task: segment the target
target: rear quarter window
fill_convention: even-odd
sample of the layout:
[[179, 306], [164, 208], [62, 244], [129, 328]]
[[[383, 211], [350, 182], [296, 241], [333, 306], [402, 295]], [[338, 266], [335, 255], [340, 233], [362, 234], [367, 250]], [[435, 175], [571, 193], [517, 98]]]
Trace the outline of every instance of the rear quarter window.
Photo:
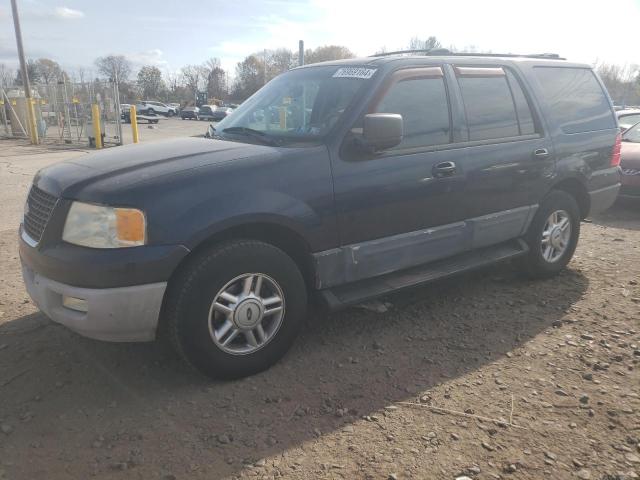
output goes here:
[[542, 94], [547, 105], [549, 113], [560, 126], [563, 132], [569, 134], [617, 128], [610, 104], [605, 92], [600, 85], [591, 69], [583, 68], [553, 67], [535, 67], [534, 71], [541, 88]]

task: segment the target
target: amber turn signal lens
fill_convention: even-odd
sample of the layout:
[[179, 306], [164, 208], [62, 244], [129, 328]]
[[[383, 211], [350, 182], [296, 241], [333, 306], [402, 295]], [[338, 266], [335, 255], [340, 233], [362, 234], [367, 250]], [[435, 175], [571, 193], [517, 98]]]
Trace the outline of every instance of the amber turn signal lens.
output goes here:
[[144, 215], [139, 209], [115, 208], [116, 220], [116, 226], [117, 236], [119, 241], [133, 245], [143, 245], [145, 242], [145, 234], [146, 228]]

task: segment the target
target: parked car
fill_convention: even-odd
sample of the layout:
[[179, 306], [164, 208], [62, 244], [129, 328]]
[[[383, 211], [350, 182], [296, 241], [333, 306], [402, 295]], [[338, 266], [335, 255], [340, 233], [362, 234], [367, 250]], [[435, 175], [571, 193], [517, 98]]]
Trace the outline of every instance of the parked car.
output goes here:
[[617, 115], [619, 125], [621, 130], [624, 131], [628, 129], [639, 122], [640, 122], [640, 110], [636, 109], [624, 109], [616, 112], [616, 117]]
[[[289, 71], [272, 80], [214, 128], [213, 139], [183, 138], [104, 150], [42, 169], [33, 180], [20, 230], [20, 254], [27, 291], [43, 312], [55, 321], [91, 338], [114, 341], [146, 341], [164, 335], [189, 362], [213, 378], [237, 378], [264, 370], [281, 358], [293, 343], [305, 317], [311, 295], [331, 310], [496, 262], [513, 260], [522, 272], [534, 278], [552, 278], [569, 263], [578, 242], [581, 220], [610, 206], [618, 196], [620, 135], [610, 100], [592, 67], [548, 56], [444, 55], [440, 53], [422, 56], [389, 55], [314, 64]], [[274, 120], [263, 112], [281, 112]]]
[[212, 120], [215, 121], [221, 121], [233, 112], [233, 109], [229, 107], [218, 107], [213, 111], [212, 116]]
[[180, 113], [180, 116], [182, 120], [189, 119], [189, 120], [193, 119], [198, 120], [199, 118], [199, 114], [200, 110], [198, 107], [190, 106], [182, 109]]
[[173, 107], [160, 102], [154, 101], [142, 101], [135, 106], [138, 112], [149, 115], [160, 114], [166, 116], [173, 116], [177, 114], [177, 110]]
[[640, 123], [637, 123], [622, 134], [621, 157], [621, 184], [620, 196], [625, 197], [632, 197], [640, 199]]
[[171, 106], [174, 110], [176, 115], [179, 114], [180, 110], [180, 104], [178, 103], [169, 103], [167, 104], [170, 108]]
[[217, 109], [218, 108], [214, 105], [204, 105], [200, 107], [199, 108], [198, 119], [201, 120], [214, 120], [214, 115]]

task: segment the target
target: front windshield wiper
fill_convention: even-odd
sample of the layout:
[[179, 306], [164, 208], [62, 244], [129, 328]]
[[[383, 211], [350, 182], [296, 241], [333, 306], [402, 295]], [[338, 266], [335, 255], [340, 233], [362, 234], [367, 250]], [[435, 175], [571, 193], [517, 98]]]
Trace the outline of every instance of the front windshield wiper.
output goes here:
[[229, 127], [222, 130], [222, 133], [239, 134], [247, 136], [258, 140], [267, 145], [275, 146], [279, 146], [279, 142], [274, 138], [269, 136], [264, 132], [247, 127], [236, 126], [234, 127]]

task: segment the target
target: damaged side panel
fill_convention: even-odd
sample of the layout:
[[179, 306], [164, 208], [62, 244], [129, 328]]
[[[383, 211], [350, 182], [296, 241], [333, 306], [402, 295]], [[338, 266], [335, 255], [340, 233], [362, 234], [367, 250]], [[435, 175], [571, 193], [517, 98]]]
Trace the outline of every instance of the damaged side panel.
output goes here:
[[536, 209], [536, 205], [522, 207], [437, 227], [392, 236], [337, 248], [317, 253], [314, 257], [316, 268], [316, 288], [321, 289], [328, 288], [377, 276], [448, 257], [470, 250], [495, 244], [522, 236], [526, 231]]

